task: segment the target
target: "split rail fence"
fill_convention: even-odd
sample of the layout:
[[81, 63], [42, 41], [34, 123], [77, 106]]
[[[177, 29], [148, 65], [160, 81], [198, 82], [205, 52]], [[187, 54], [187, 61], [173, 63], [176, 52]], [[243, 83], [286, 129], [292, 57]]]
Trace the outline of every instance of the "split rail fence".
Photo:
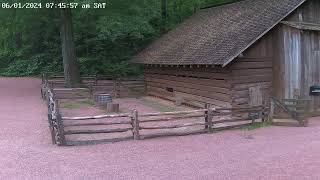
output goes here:
[[52, 88], [56, 93], [57, 98], [62, 99], [72, 99], [91, 98], [95, 98], [99, 94], [103, 93], [105, 94], [109, 94], [116, 98], [135, 97], [145, 96], [146, 88], [145, 83], [143, 77], [127, 78], [114, 78], [106, 76], [98, 76], [100, 75], [95, 76], [81, 77], [82, 83], [80, 88], [65, 88], [66, 83], [63, 76], [50, 76], [50, 77], [43, 73], [42, 78], [42, 87], [43, 85], [42, 91], [46, 91], [44, 89], [48, 87]]
[[[140, 114], [137, 110], [133, 110], [127, 113], [115, 114], [109, 114], [96, 116], [74, 117], [67, 117], [62, 115], [59, 110], [59, 100], [66, 98], [71, 95], [61, 94], [60, 87], [55, 87], [44, 77], [41, 92], [42, 98], [46, 100], [48, 108], [48, 121], [52, 139], [52, 143], [62, 146], [69, 145], [81, 145], [102, 143], [111, 142], [115, 142], [127, 140], [138, 140], [166, 136], [180, 136], [203, 133], [210, 133], [221, 130], [235, 128], [251, 124], [259, 121], [263, 121], [267, 118], [268, 110], [266, 107], [262, 106], [243, 108], [215, 108], [211, 107], [207, 104], [204, 109], [200, 109], [185, 111], [153, 113], [148, 113]], [[68, 91], [78, 93], [77, 98], [91, 96], [87, 88], [73, 88]], [[74, 140], [70, 137], [79, 135], [83, 136], [98, 135], [104, 135], [103, 138], [84, 140]], [[234, 116], [240, 114], [243, 116]]]
[[[139, 114], [138, 110], [133, 110], [129, 113], [116, 114], [110, 115], [91, 116], [83, 117], [65, 117], [60, 114], [59, 109], [59, 104], [55, 97], [54, 93], [49, 89], [46, 94], [46, 97], [48, 101], [48, 117], [51, 135], [53, 144], [62, 145], [81, 145], [111, 142], [115, 142], [132, 139], [137, 140], [166, 136], [179, 136], [203, 133], [210, 133], [221, 130], [239, 127], [253, 123], [258, 120], [264, 120], [266, 117], [266, 111], [264, 107], [240, 108], [235, 109], [225, 108], [210, 108], [186, 111]], [[111, 138], [95, 140], [79, 141], [74, 141], [68, 140], [68, 136], [81, 134], [81, 135], [104, 134], [110, 134]], [[248, 117], [235, 117], [231, 116], [236, 112], [242, 113], [244, 112], [248, 113]], [[121, 136], [117, 137], [119, 133], [129, 133], [130, 135], [125, 137]], [[67, 129], [74, 127], [80, 128], [81, 129], [73, 130]], [[182, 131], [175, 131], [178, 129], [185, 129]], [[86, 129], [91, 126], [95, 129]], [[191, 118], [193, 122], [189, 122]], [[175, 125], [171, 123], [175, 121]], [[216, 126], [220, 124], [224, 126]]]

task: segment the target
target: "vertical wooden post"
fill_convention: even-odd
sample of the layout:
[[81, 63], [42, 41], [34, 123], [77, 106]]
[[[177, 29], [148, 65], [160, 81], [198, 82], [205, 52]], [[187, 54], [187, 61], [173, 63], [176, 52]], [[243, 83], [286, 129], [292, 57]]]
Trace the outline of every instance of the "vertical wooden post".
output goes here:
[[44, 84], [42, 84], [41, 89], [41, 98], [44, 99], [44, 88], [45, 90]]
[[44, 73], [41, 74], [42, 86], [44, 83]]
[[46, 101], [47, 105], [48, 113], [51, 114], [51, 105], [50, 100], [49, 93], [50, 92], [46, 91]]
[[59, 146], [62, 146], [66, 144], [65, 140], [64, 129], [63, 121], [61, 115], [59, 111], [59, 107], [58, 100], [54, 100], [55, 102], [55, 114], [56, 118], [57, 126], [58, 135], [57, 133], [58, 138], [58, 142], [57, 142]]
[[118, 97], [117, 92], [117, 81], [115, 78], [113, 81], [113, 94], [116, 99]]
[[206, 109], [204, 113], [205, 125], [205, 129], [208, 129], [209, 125], [208, 127], [208, 118], [209, 120], [208, 113], [209, 105], [207, 102], [205, 105], [205, 109]]
[[269, 121], [272, 122], [273, 121], [275, 110], [275, 104], [273, 99], [271, 97], [270, 102], [270, 106]]
[[305, 100], [307, 101], [304, 101], [304, 107], [305, 105], [304, 112], [302, 114], [301, 121], [302, 121], [301, 125], [306, 127], [307, 126], [308, 126], [310, 114], [311, 114], [311, 99], [309, 102], [309, 100]]
[[144, 91], [143, 95], [147, 95], [148, 93], [148, 89], [145, 77], [142, 78], [144, 79], [142, 79], [144, 83]]
[[208, 123], [208, 132], [211, 133], [213, 129], [213, 121], [212, 123], [213, 117], [213, 112], [214, 112], [212, 108], [209, 107], [208, 112], [208, 119], [207, 117]]
[[55, 108], [54, 111], [57, 117], [58, 114], [60, 114], [59, 108], [59, 104], [58, 100], [54, 100], [54, 105], [55, 103], [54, 108]]
[[65, 145], [66, 144], [65, 139], [64, 131], [64, 127], [62, 118], [60, 114], [57, 114], [57, 119], [56, 117], [57, 122], [58, 136], [59, 140], [58, 138], [58, 145], [61, 146]]
[[94, 84], [97, 85], [98, 83], [98, 75], [97, 74], [95, 75]]
[[131, 119], [132, 117], [133, 132], [134, 140], [139, 140], [140, 138], [139, 129], [140, 129], [139, 125], [138, 112], [137, 110], [134, 110], [132, 111], [132, 115]]
[[268, 106], [264, 105], [262, 108], [261, 116], [263, 124], [264, 123], [266, 122], [266, 107]]
[[52, 144], [56, 144], [55, 136], [54, 129], [54, 125], [52, 117], [52, 114], [48, 113], [49, 128], [51, 135]]
[[94, 99], [93, 89], [93, 85], [94, 84], [90, 83], [88, 89], [89, 87], [89, 92], [92, 99]]
[[[256, 119], [255, 115], [256, 116], [257, 115], [252, 113], [250, 119], [251, 117], [251, 122], [252, 120], [251, 124], [254, 124]], [[249, 113], [250, 115], [250, 112]]]
[[116, 88], [117, 86], [117, 97], [120, 98], [121, 98], [121, 89], [122, 83], [122, 79], [119, 78], [117, 81]]

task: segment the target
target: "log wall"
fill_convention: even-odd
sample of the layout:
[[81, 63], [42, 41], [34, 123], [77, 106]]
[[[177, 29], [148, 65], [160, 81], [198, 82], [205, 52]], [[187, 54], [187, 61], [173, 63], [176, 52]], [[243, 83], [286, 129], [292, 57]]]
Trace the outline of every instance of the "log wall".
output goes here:
[[229, 107], [231, 104], [231, 93], [230, 72], [228, 68], [224, 69], [210, 66], [206, 67], [201, 67], [193, 66], [195, 67], [185, 66], [187, 67], [179, 66], [171, 67], [149, 66], [145, 66], [145, 77], [147, 88], [147, 94], [174, 101], [178, 98], [183, 99], [183, 103], [200, 107], [204, 107], [204, 103], [209, 103], [216, 106], [223, 107]]
[[273, 46], [273, 32], [270, 33], [258, 41], [230, 64], [228, 65], [231, 70], [232, 77], [231, 81], [232, 93], [232, 106], [248, 106], [251, 104], [256, 104], [253, 102], [249, 102], [254, 100], [250, 94], [250, 90], [254, 88], [260, 89], [259, 94], [261, 91], [262, 102], [267, 102], [271, 95], [273, 72], [272, 68], [273, 63], [272, 62], [274, 53]]

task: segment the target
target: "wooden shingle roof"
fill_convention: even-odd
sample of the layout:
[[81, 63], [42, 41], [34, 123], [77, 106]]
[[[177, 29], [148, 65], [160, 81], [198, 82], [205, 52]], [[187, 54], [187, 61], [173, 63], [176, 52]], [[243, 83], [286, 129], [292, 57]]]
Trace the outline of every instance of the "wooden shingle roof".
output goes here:
[[240, 2], [201, 10], [189, 19], [153, 43], [139, 54], [132, 60], [133, 63], [150, 64], [183, 65], [220, 65], [224, 66], [229, 63], [264, 35], [282, 20], [307, 0], [246, 0]]

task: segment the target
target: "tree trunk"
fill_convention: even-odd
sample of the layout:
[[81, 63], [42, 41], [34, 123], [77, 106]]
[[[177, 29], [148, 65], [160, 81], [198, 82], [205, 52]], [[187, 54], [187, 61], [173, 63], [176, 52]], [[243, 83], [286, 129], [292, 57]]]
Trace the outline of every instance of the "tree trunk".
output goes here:
[[166, 30], [166, 26], [168, 14], [168, 0], [161, 0], [161, 13], [162, 19], [161, 32], [165, 32]]
[[17, 49], [21, 49], [22, 45], [22, 33], [20, 32], [16, 32], [15, 35], [15, 41], [16, 47]]
[[69, 87], [78, 87], [80, 84], [80, 75], [77, 64], [76, 60], [75, 49], [73, 41], [72, 19], [71, 10], [71, 9], [61, 9], [61, 31], [62, 49], [62, 53], [64, 69], [64, 75], [66, 82], [66, 86]]

